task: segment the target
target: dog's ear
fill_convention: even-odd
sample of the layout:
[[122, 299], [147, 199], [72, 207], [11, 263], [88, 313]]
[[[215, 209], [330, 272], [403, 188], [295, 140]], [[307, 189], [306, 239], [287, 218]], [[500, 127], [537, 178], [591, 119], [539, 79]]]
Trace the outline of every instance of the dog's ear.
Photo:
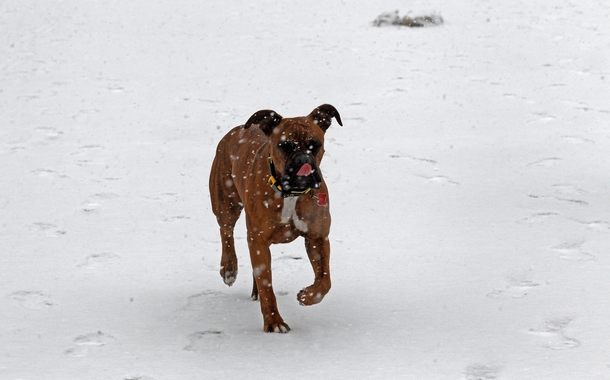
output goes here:
[[319, 126], [325, 131], [329, 128], [332, 122], [333, 116], [342, 127], [342, 122], [339, 113], [333, 105], [327, 104], [323, 104], [318, 107], [312, 111], [308, 117], [313, 119], [315, 123]]
[[265, 135], [269, 136], [273, 132], [274, 128], [278, 126], [282, 119], [282, 116], [272, 110], [260, 110], [253, 114], [244, 125], [246, 129], [253, 125], [258, 125]]

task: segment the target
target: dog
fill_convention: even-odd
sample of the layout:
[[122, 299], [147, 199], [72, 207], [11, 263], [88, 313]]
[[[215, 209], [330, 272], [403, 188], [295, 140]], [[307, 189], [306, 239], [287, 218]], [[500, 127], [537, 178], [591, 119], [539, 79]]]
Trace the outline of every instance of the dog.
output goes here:
[[238, 271], [238, 264], [234, 244], [234, 226], [244, 208], [246, 216], [247, 238], [253, 273], [252, 300], [259, 300], [266, 332], [286, 333], [291, 330], [279, 313], [272, 285], [270, 244], [290, 243], [300, 236], [304, 238], [306, 250], [315, 275], [314, 283], [299, 292], [296, 297], [301, 305], [311, 305], [319, 303], [329, 291], [331, 287], [329, 262], [330, 254], [329, 234], [331, 222], [328, 190], [319, 167], [324, 153], [324, 137], [334, 118], [342, 126], [340, 115], [333, 105], [323, 104], [304, 117], [284, 118], [273, 110], [261, 110], [254, 113], [244, 125], [236, 127], [223, 137], [218, 145], [211, 169], [209, 185], [212, 208], [220, 228], [222, 247], [220, 275], [229, 287], [235, 282]]

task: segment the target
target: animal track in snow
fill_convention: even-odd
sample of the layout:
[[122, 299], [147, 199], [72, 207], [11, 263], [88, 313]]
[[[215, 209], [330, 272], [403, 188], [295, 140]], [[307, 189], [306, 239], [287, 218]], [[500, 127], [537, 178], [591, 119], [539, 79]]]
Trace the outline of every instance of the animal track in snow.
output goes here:
[[556, 118], [556, 116], [550, 114], [545, 112], [537, 112], [532, 114], [534, 117], [534, 119], [528, 121], [529, 123], [533, 122], [537, 122], [548, 123], [554, 121]]
[[70, 348], [65, 350], [64, 353], [65, 355], [78, 358], [84, 357], [87, 355], [88, 351], [85, 347], [73, 347], [75, 348]]
[[111, 252], [103, 252], [101, 253], [93, 254], [86, 257], [84, 262], [77, 265], [79, 267], [93, 268], [102, 263], [108, 262], [119, 259], [121, 257]]
[[44, 293], [39, 291], [16, 291], [6, 296], [7, 298], [15, 300], [19, 302], [25, 308], [37, 310], [52, 306], [55, 304], [51, 301], [51, 297]]
[[575, 196], [585, 195], [588, 192], [574, 185], [568, 184], [555, 184], [551, 186], [553, 187], [555, 195], [550, 196], [555, 199], [562, 202], [567, 202], [582, 205], [588, 205], [588, 202], [580, 199], [576, 199]]
[[33, 231], [41, 234], [45, 236], [54, 237], [58, 237], [66, 234], [66, 231], [61, 230], [57, 228], [57, 226], [51, 223], [41, 222], [36, 222], [28, 225], [27, 228]]
[[540, 285], [532, 280], [533, 274], [531, 271], [526, 271], [517, 273], [507, 276], [507, 285], [501, 289], [495, 289], [487, 294], [487, 298], [499, 298], [503, 297], [514, 298], [522, 298], [526, 296], [532, 288], [534, 288]]
[[610, 231], [610, 222], [601, 220], [591, 221], [587, 221], [575, 220], [576, 222], [584, 225], [589, 229], [595, 231], [606, 232]]
[[177, 193], [163, 193], [157, 196], [143, 196], [141, 197], [147, 200], [158, 201], [175, 201], [178, 195]]
[[303, 257], [295, 255], [285, 255], [278, 257], [277, 260], [290, 261], [299, 260], [303, 260]]
[[[390, 158], [399, 159], [406, 159], [416, 163], [420, 163], [432, 165], [437, 165], [437, 161], [433, 159], [424, 157], [418, 157], [407, 154], [400, 153], [397, 153], [389, 155]], [[440, 175], [417, 175], [418, 177], [423, 178], [427, 180], [432, 183], [446, 184], [459, 185], [460, 183], [446, 176]], [[435, 166], [434, 171], [439, 170]]]
[[448, 177], [444, 176], [426, 176], [422, 175], [419, 177], [421, 177], [428, 180], [429, 182], [433, 183], [446, 184], [459, 185], [460, 183]]
[[103, 346], [116, 340], [113, 336], [106, 334], [101, 331], [96, 332], [82, 335], [80, 335], [73, 339], [73, 341], [76, 345], [87, 346]]
[[220, 347], [229, 337], [221, 331], [215, 330], [205, 330], [207, 331], [196, 332], [188, 336], [189, 344], [183, 348], [188, 351], [200, 351], [212, 349]]
[[101, 193], [95, 194], [87, 198], [87, 200], [81, 205], [81, 210], [85, 212], [91, 212], [95, 211], [100, 208], [103, 203], [109, 200], [115, 199], [119, 197], [119, 195], [114, 193], [109, 192], [107, 193]]
[[562, 195], [580, 195], [585, 194], [588, 192], [587, 191], [577, 187], [577, 186], [569, 184], [554, 184], [552, 186], [555, 191], [555, 193]]
[[79, 357], [83, 357], [87, 355], [89, 347], [100, 347], [116, 341], [116, 340], [113, 336], [106, 334], [101, 331], [96, 331], [98, 332], [80, 335], [73, 339], [75, 346], [64, 351], [64, 354], [68, 356]]
[[487, 294], [487, 298], [499, 298], [503, 297], [516, 298], [522, 298], [526, 296], [532, 288], [539, 286], [540, 284], [529, 281], [524, 281], [518, 283], [512, 284], [508, 284], [505, 288], [501, 289], [495, 289]]
[[[602, 113], [606, 114], [610, 114], [610, 110], [604, 109], [593, 108], [588, 105], [588, 104], [583, 102], [569, 101], [565, 101], [563, 102], [574, 108], [583, 111], [588, 112], [590, 111]], [[589, 72], [577, 71], [573, 71], [580, 75], [587, 75], [591, 73]]]
[[114, 93], [121, 93], [125, 92], [125, 88], [121, 86], [117, 85], [110, 85], [106, 88], [110, 91]]
[[588, 206], [588, 202], [580, 199], [571, 198], [567, 198], [562, 196], [552, 195], [543, 195], [533, 194], [531, 193], [527, 195], [529, 198], [538, 199], [553, 199], [560, 202], [564, 202], [582, 206]]
[[540, 213], [536, 213], [530, 216], [522, 219], [518, 221], [517, 222], [521, 224], [537, 224], [546, 222], [548, 219], [559, 216], [561, 214], [554, 212], [544, 212]]
[[91, 144], [89, 145], [85, 145], [80, 147], [78, 151], [71, 154], [77, 157], [75, 161], [77, 165], [82, 166], [90, 164], [93, 160], [93, 159], [98, 153], [98, 151], [105, 149], [102, 145]]
[[100, 113], [100, 110], [92, 108], [88, 109], [83, 109], [76, 113], [72, 115], [71, 116], [72, 119], [78, 121], [86, 121], [90, 119], [91, 115], [94, 115]]
[[179, 215], [180, 216], [176, 216], [168, 217], [164, 218], [164, 222], [173, 222], [182, 220], [186, 220], [191, 219], [191, 218], [187, 216]]
[[561, 138], [568, 142], [575, 144], [591, 143], [595, 143], [595, 141], [580, 136], [574, 135], [563, 135], [565, 136], [561, 136]]
[[582, 344], [578, 340], [567, 336], [564, 332], [565, 329], [573, 319], [572, 317], [564, 317], [560, 318], [552, 319], [545, 321], [541, 327], [537, 328], [532, 328], [527, 331], [531, 334], [543, 338], [545, 342], [543, 346], [553, 350], [559, 350], [575, 348]]
[[487, 365], [474, 364], [467, 367], [464, 372], [464, 380], [492, 380], [498, 378], [499, 373], [501, 368]]
[[428, 158], [416, 157], [411, 155], [398, 153], [397, 154], [393, 154], [388, 157], [393, 158], [408, 159], [414, 161], [427, 163], [432, 164], [437, 164], [437, 161]]
[[184, 310], [191, 311], [196, 311], [208, 309], [215, 308], [214, 302], [213, 300], [220, 297], [224, 296], [224, 294], [220, 292], [211, 290], [205, 291], [188, 297], [187, 305], [184, 308]]
[[354, 116], [356, 117], [352, 117], [346, 118], [346, 121], [353, 122], [359, 122], [363, 123], [367, 121], [368, 120], [364, 117], [360, 116]]
[[23, 146], [18, 145], [16, 146], [7, 146], [4, 148], [3, 149], [0, 145], [0, 154], [12, 154], [22, 150], [23, 150], [27, 149]]
[[60, 174], [57, 172], [53, 170], [49, 169], [40, 168], [38, 169], [32, 170], [31, 172], [36, 175], [42, 177], [54, 179], [63, 178], [70, 178], [66, 175]]
[[45, 138], [49, 140], [55, 140], [59, 138], [63, 135], [63, 132], [56, 129], [57, 128], [49, 127], [37, 127], [36, 130], [37, 131], [44, 134]]
[[553, 157], [549, 158], [546, 158], [535, 161], [528, 164], [527, 165], [527, 166], [532, 167], [543, 167], [548, 168], [556, 165], [556, 164], [562, 160], [561, 158]]
[[81, 150], [102, 149], [104, 149], [105, 148], [101, 145], [95, 144], [87, 144], [89, 145], [84, 145], [79, 148]]
[[550, 248], [554, 251], [560, 253], [559, 257], [566, 260], [579, 261], [588, 261], [595, 260], [595, 256], [590, 253], [590, 252], [583, 250], [582, 246], [584, 245], [584, 239], [579, 240], [568, 241], [556, 246]]

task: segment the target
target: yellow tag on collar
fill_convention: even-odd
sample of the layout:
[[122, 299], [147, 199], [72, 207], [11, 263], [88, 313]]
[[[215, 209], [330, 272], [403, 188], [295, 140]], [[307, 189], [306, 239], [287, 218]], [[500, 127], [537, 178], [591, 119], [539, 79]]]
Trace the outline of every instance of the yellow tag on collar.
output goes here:
[[282, 191], [281, 185], [277, 184], [277, 181], [273, 175], [271, 175], [268, 180], [268, 184], [273, 187], [279, 189], [277, 190]]

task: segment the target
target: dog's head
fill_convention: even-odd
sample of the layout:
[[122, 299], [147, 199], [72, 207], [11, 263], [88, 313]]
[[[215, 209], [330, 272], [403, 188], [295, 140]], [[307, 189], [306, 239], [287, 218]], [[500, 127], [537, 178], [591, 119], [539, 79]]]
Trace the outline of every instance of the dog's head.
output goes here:
[[258, 126], [269, 139], [269, 153], [272, 161], [277, 171], [278, 179], [284, 191], [292, 191], [296, 192], [319, 188], [322, 181], [319, 168], [324, 152], [324, 134], [331, 124], [334, 117], [341, 126], [342, 122], [338, 112], [333, 105], [325, 104], [316, 108], [307, 117], [284, 118], [273, 110], [261, 110], [253, 114], [243, 127]]

